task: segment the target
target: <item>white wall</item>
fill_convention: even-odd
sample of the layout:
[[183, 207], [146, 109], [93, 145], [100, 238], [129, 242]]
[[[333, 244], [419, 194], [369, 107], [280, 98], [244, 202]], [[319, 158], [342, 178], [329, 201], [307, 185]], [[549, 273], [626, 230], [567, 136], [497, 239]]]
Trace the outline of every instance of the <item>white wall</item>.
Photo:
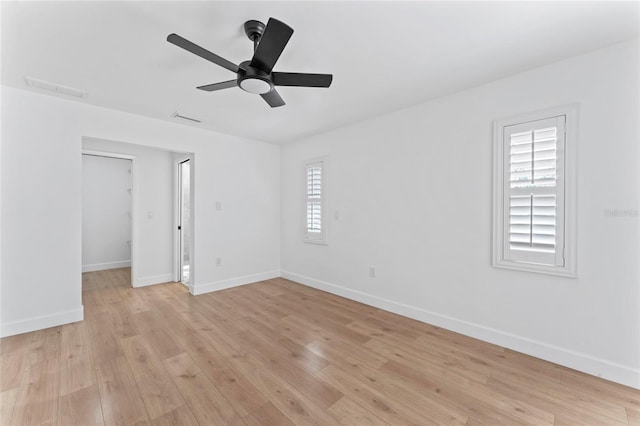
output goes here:
[[[638, 42], [628, 42], [567, 60], [285, 146], [282, 157], [282, 270], [286, 277], [581, 370], [640, 388], [640, 230], [638, 212], [640, 187]], [[491, 268], [492, 148], [492, 120], [574, 102], [579, 103], [578, 180], [578, 279]], [[329, 221], [328, 246], [303, 244], [303, 161], [329, 155], [328, 186]], [[625, 216], [607, 215], [609, 208], [630, 212]], [[368, 278], [368, 266], [377, 267], [377, 277]]]
[[90, 155], [83, 155], [82, 160], [82, 271], [86, 272], [131, 266], [131, 196], [130, 191], [132, 187], [131, 170], [131, 160]]
[[173, 244], [174, 210], [174, 183], [173, 179], [174, 167], [173, 153], [165, 150], [133, 144], [109, 141], [86, 137], [82, 141], [82, 149], [133, 156], [135, 177], [134, 196], [137, 202], [133, 211], [133, 221], [136, 232], [134, 244], [134, 255], [133, 286], [136, 287], [172, 281], [174, 272]]
[[[170, 151], [193, 152], [195, 157], [194, 178], [194, 263], [197, 267], [192, 278], [191, 291], [197, 293], [279, 275], [280, 200], [280, 147], [102, 108], [2, 86], [1, 103], [1, 231], [2, 259], [0, 333], [5, 336], [82, 319], [81, 282], [81, 212], [82, 138], [86, 137], [152, 146]], [[223, 211], [215, 210], [215, 200], [223, 201]], [[222, 266], [215, 267], [215, 257], [223, 258]]]

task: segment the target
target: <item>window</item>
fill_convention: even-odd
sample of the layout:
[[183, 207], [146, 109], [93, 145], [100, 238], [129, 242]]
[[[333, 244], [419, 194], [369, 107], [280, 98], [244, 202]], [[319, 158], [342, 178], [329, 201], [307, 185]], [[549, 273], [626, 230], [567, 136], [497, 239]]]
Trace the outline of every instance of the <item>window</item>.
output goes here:
[[575, 190], [574, 163], [576, 107], [566, 107], [495, 122], [494, 159], [494, 237], [493, 266], [568, 276], [575, 276]]
[[305, 163], [306, 178], [305, 231], [305, 236], [304, 238], [306, 242], [326, 244], [326, 231], [325, 212], [326, 208], [325, 201], [325, 167], [326, 159], [320, 159]]

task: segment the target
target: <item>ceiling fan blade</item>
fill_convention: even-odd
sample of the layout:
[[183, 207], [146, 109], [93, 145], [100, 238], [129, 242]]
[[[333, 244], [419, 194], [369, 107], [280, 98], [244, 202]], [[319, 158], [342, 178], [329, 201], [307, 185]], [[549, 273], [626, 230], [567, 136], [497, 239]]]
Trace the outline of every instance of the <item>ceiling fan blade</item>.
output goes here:
[[321, 87], [325, 88], [331, 85], [333, 76], [330, 74], [320, 74], [298, 73], [276, 72], [272, 72], [272, 79], [275, 86], [288, 86], [311, 87]]
[[274, 89], [269, 92], [264, 94], [259, 95], [273, 108], [285, 105], [285, 103], [278, 93], [275, 89]]
[[267, 24], [264, 32], [255, 51], [250, 66], [261, 69], [265, 72], [270, 73], [293, 33], [293, 29], [284, 23], [273, 18], [270, 18]]
[[233, 79], [235, 80], [231, 80], [207, 85], [205, 85], [197, 87], [197, 90], [198, 89], [211, 92], [214, 91], [225, 89], [238, 86], [237, 85], [237, 80]]
[[239, 69], [238, 66], [227, 60], [207, 50], [176, 34], [172, 33], [167, 37], [167, 41], [192, 53], [218, 65], [231, 71], [237, 73]]

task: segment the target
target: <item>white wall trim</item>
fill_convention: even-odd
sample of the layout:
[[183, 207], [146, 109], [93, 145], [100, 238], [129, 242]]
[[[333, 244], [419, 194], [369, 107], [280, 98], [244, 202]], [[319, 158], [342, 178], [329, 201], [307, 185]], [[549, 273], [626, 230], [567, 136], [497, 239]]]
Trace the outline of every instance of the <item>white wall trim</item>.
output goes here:
[[282, 277], [314, 288], [344, 297], [404, 316], [453, 331], [561, 365], [631, 387], [640, 389], [640, 369], [637, 369], [543, 342], [527, 338], [470, 322], [426, 310], [347, 288], [291, 272], [282, 271]]
[[195, 284], [190, 287], [191, 294], [195, 296], [211, 292], [244, 285], [266, 280], [280, 277], [281, 275], [280, 269], [266, 272], [242, 276], [209, 283], [199, 284]]
[[136, 288], [141, 287], [158, 284], [168, 283], [169, 282], [173, 282], [173, 272], [157, 275], [145, 277], [136, 277], [133, 283], [132, 287]]
[[86, 149], [82, 149], [82, 155], [90, 155], [103, 157], [123, 159], [134, 160], [135, 156], [133, 155], [104, 151]]
[[131, 267], [131, 260], [120, 260], [122, 261], [109, 262], [93, 264], [82, 265], [82, 273], [104, 270], [114, 269], [127, 267]]
[[79, 308], [65, 311], [57, 312], [53, 314], [43, 316], [39, 316], [1, 324], [0, 327], [0, 337], [5, 337], [53, 327], [83, 320], [83, 308], [82, 304]]

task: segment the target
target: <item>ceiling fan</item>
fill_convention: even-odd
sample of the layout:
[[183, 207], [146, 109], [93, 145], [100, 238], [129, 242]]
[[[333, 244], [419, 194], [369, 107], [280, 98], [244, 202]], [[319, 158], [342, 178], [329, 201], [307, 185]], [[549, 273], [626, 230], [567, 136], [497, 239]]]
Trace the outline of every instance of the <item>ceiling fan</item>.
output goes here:
[[252, 58], [237, 65], [205, 49], [174, 33], [167, 36], [167, 41], [192, 53], [218, 65], [236, 74], [236, 79], [197, 87], [198, 89], [211, 92], [238, 86], [249, 93], [258, 94], [273, 108], [285, 105], [285, 103], [276, 90], [276, 86], [317, 87], [330, 87], [333, 75], [329, 74], [319, 74], [280, 72], [271, 71], [288, 42], [294, 30], [277, 19], [270, 18], [266, 26], [262, 22], [255, 20], [250, 20], [244, 23], [245, 33], [254, 44], [254, 53]]

